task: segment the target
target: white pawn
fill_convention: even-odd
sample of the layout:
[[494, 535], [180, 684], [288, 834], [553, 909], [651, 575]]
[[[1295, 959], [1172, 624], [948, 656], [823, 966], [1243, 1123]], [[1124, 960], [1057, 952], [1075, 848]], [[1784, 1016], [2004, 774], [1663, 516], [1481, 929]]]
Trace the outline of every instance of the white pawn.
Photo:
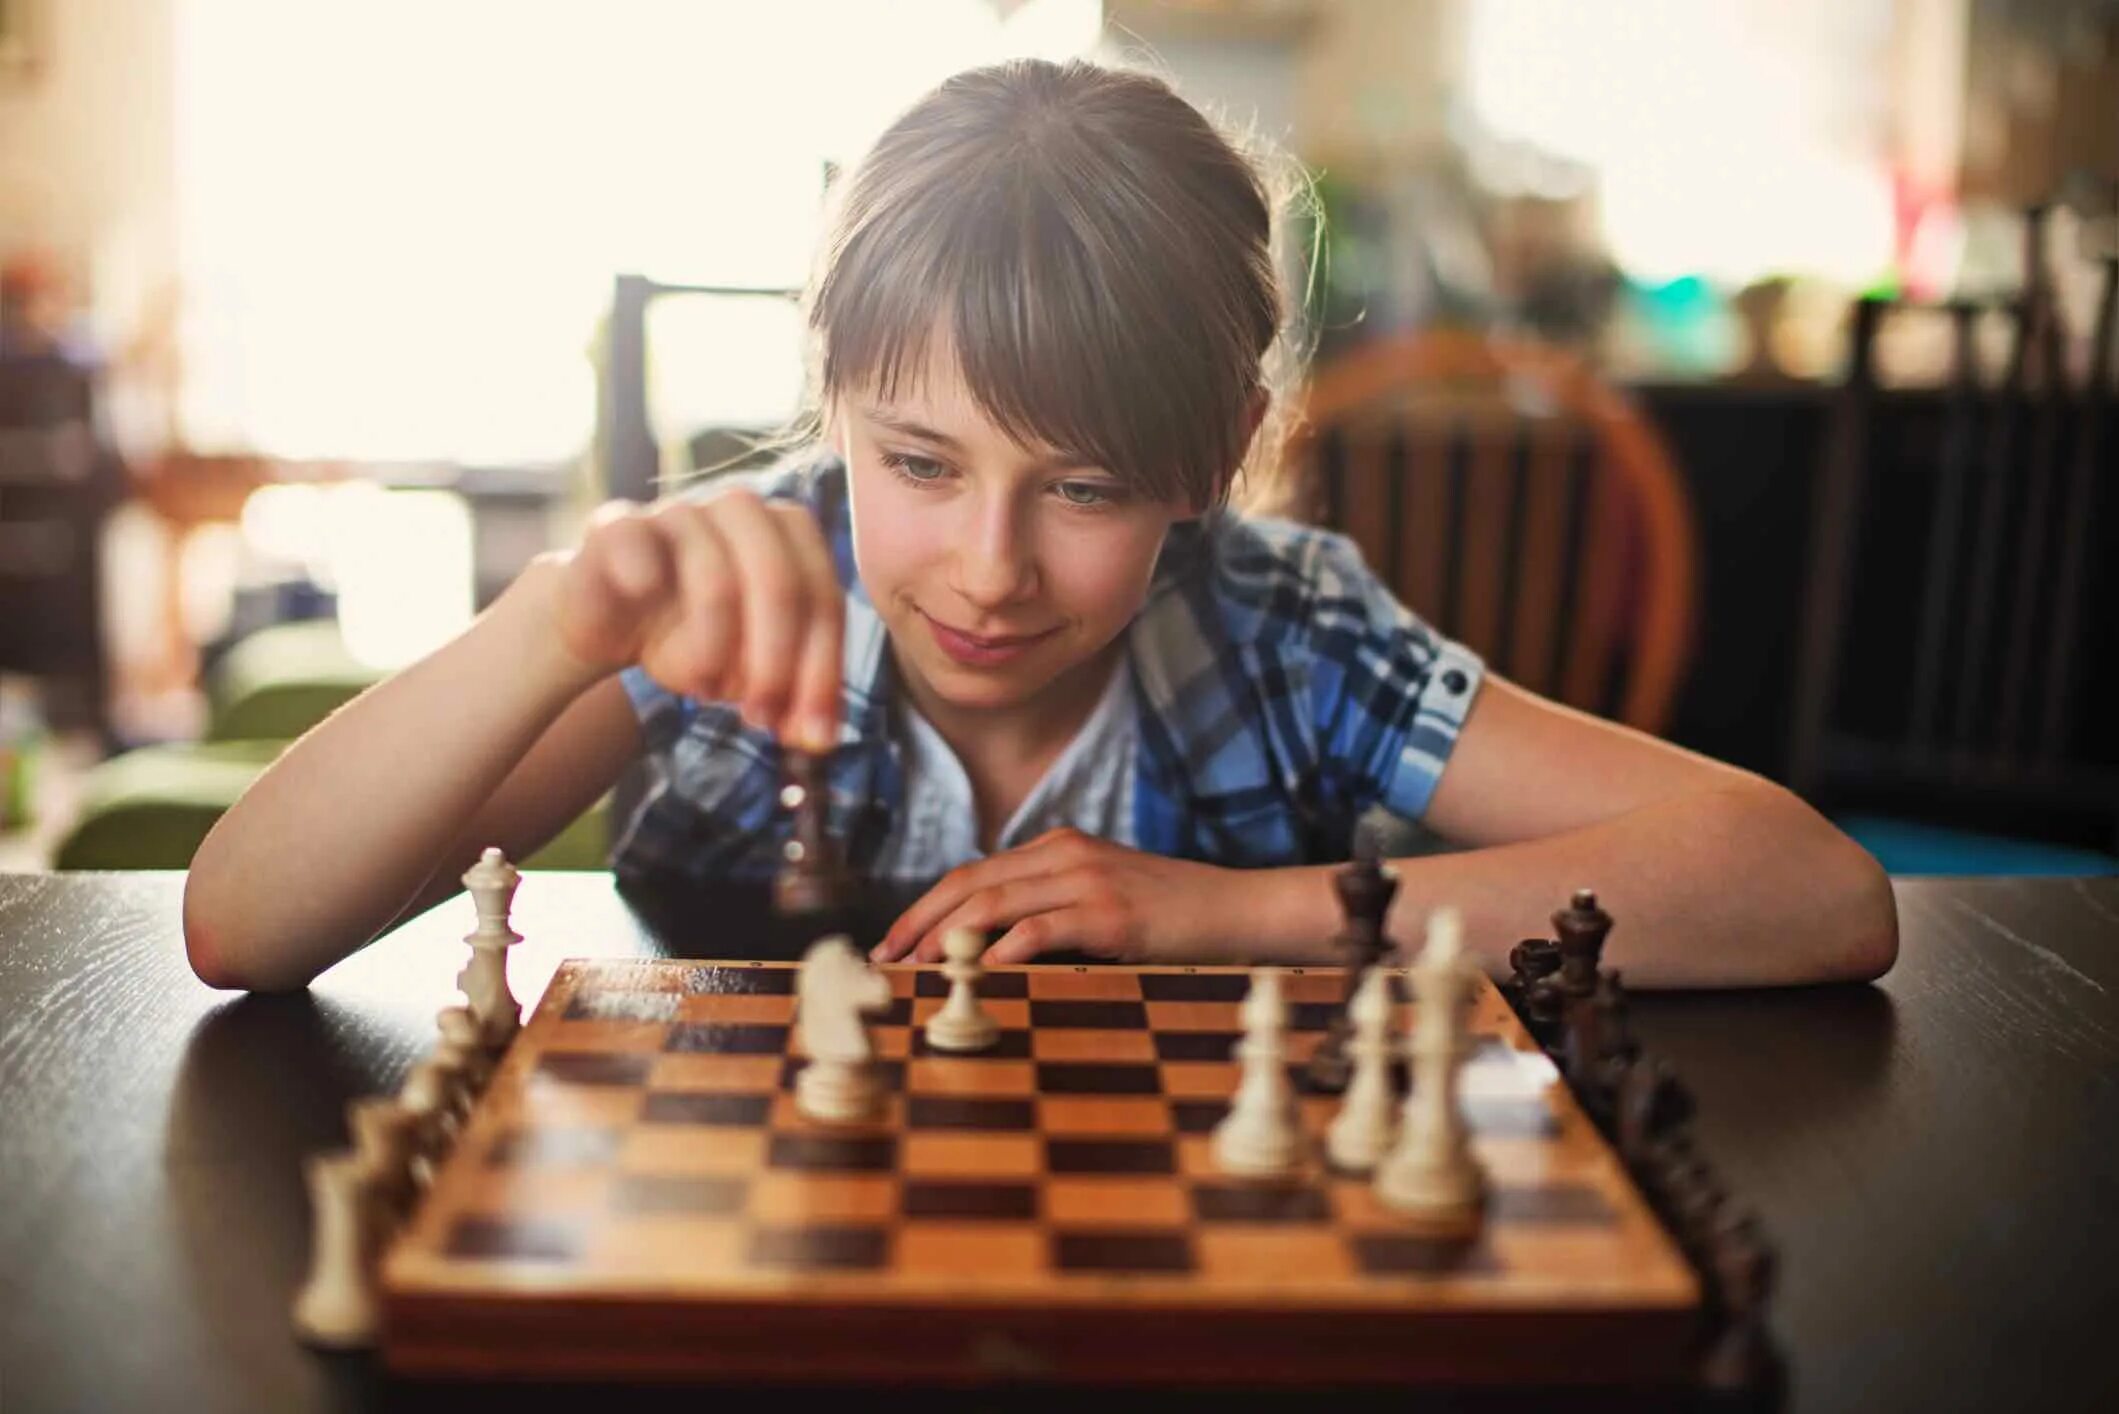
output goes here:
[[1461, 955], [1461, 916], [1453, 909], [1438, 909], [1430, 920], [1427, 945], [1412, 974], [1417, 1000], [1410, 1044], [1413, 1080], [1404, 1104], [1400, 1139], [1376, 1171], [1375, 1186], [1380, 1202], [1421, 1219], [1454, 1226], [1475, 1219], [1485, 1195], [1485, 1174], [1471, 1147], [1458, 1096], [1461, 1066], [1468, 1053], [1469, 1010], [1479, 975]]
[[463, 939], [472, 949], [471, 957], [456, 979], [478, 1024], [480, 1043], [491, 1050], [503, 1049], [520, 1027], [520, 1005], [510, 991], [506, 974], [506, 950], [522, 939], [509, 925], [509, 908], [521, 876], [498, 848], [488, 847], [462, 880], [474, 903], [478, 921], [477, 929]]
[[352, 1349], [374, 1344], [380, 1319], [374, 1269], [379, 1240], [378, 1206], [366, 1157], [351, 1151], [312, 1156], [305, 1165], [313, 1216], [311, 1273], [293, 1304], [292, 1315], [297, 1334], [310, 1344], [335, 1349]]
[[467, 1007], [456, 1006], [441, 1009], [437, 1014], [437, 1053], [452, 1063], [460, 1063], [469, 1099], [474, 1099], [485, 1090], [496, 1067], [496, 1056], [483, 1046], [480, 1025], [473, 1011]]
[[490, 1071], [490, 1062], [479, 1043], [478, 1024], [467, 1007], [449, 1007], [437, 1013], [438, 1039], [432, 1056], [447, 1086], [447, 1103], [452, 1116], [460, 1123], [467, 1119]]
[[1241, 1176], [1264, 1177], [1284, 1174], [1296, 1168], [1300, 1157], [1300, 1137], [1294, 1114], [1294, 1095], [1286, 1072], [1284, 1038], [1286, 1015], [1278, 971], [1256, 968], [1240, 1014], [1246, 1031], [1236, 1050], [1243, 1064], [1243, 1076], [1228, 1114], [1214, 1130], [1213, 1148], [1221, 1170]]
[[992, 1046], [998, 1038], [999, 1027], [981, 1007], [976, 985], [983, 972], [980, 960], [985, 944], [976, 929], [962, 928], [951, 930], [943, 939], [944, 973], [952, 985], [944, 1006], [927, 1023], [926, 1038], [930, 1046], [943, 1051], [962, 1053], [982, 1051]]
[[1327, 1153], [1333, 1165], [1346, 1172], [1370, 1171], [1389, 1149], [1394, 1129], [1395, 1098], [1390, 1075], [1390, 1062], [1394, 1049], [1390, 1032], [1392, 1006], [1387, 976], [1380, 967], [1371, 967], [1348, 1005], [1353, 1032], [1349, 1048], [1355, 1067], [1341, 1106], [1327, 1132]]

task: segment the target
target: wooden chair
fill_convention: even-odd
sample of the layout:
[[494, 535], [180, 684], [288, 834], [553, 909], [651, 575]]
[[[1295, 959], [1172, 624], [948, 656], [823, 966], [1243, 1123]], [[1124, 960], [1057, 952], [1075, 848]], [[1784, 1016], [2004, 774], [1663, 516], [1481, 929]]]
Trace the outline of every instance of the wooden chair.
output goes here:
[[[1932, 304], [1866, 299], [1855, 308], [1848, 372], [1835, 404], [1820, 481], [1790, 749], [1791, 785], [1835, 813], [1873, 809], [1974, 831], [2119, 850], [2119, 743], [2110, 727], [2119, 692], [2111, 666], [2118, 652], [2119, 508], [2111, 504], [2119, 433], [2112, 380], [2119, 307], [2119, 251], [2106, 256], [2083, 376], [2070, 378], [2066, 337], [2039, 260], [2041, 213], [2028, 220], [2025, 288], [2006, 299]], [[1878, 376], [1878, 343], [1917, 319], [1941, 325], [1952, 354], [1942, 390], [1887, 389]], [[2006, 325], [2006, 355], [1997, 376], [1982, 366], [1980, 328], [1993, 320]], [[1977, 849], [1949, 849], [1951, 872], [1979, 872]], [[2017, 854], [2001, 872], [2054, 872]], [[1932, 872], [1909, 858], [1905, 872]]]
[[1662, 438], [1631, 402], [1567, 352], [1518, 338], [1432, 330], [1362, 346], [1318, 371], [1306, 392], [1290, 449], [1297, 513], [1349, 533], [1398, 596], [1435, 627], [1480, 652], [1493, 668], [1530, 689], [1650, 732], [1666, 729], [1688, 659], [1695, 617], [1696, 535], [1684, 487]]

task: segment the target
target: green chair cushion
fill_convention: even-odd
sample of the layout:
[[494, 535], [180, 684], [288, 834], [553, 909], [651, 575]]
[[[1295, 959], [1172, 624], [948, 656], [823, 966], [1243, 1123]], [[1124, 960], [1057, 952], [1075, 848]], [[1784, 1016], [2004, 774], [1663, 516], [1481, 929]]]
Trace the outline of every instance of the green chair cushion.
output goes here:
[[388, 674], [363, 663], [348, 653], [336, 621], [316, 620], [273, 625], [246, 636], [223, 656], [207, 679], [208, 741], [287, 740], [297, 737], [346, 702]]
[[93, 766], [84, 779], [80, 809], [75, 824], [56, 849], [54, 867], [64, 870], [103, 869], [183, 869], [215, 821], [284, 747], [284, 741], [240, 741], [138, 748]]
[[[84, 779], [80, 815], [55, 852], [54, 867], [63, 870], [122, 869], [185, 869], [213, 824], [287, 744], [283, 741], [230, 741], [142, 748], [120, 754], [92, 768]], [[607, 868], [609, 801], [598, 802], [521, 865], [531, 869], [591, 871]]]

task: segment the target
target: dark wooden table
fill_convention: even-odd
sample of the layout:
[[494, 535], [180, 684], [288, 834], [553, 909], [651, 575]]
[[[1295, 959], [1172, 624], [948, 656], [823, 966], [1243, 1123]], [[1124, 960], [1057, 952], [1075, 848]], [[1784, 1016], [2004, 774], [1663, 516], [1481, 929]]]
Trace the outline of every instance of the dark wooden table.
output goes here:
[[[1698, 1092], [1700, 1138], [1736, 1192], [1759, 1208], [1784, 1257], [1775, 1328], [1791, 1363], [1793, 1409], [2119, 1408], [2119, 1361], [2107, 1344], [2119, 1315], [2119, 878], [2095, 881], [1912, 881], [1899, 884], [1903, 958], [1881, 986], [1640, 999], [1638, 1028]], [[341, 1144], [347, 1099], [395, 1087], [450, 999], [472, 917], [466, 900], [441, 906], [290, 998], [217, 995], [190, 977], [179, 943], [180, 875], [0, 876], [0, 1410], [47, 1411], [591, 1407], [607, 1393], [443, 1391], [388, 1382], [365, 1360], [311, 1356], [288, 1335], [287, 1306], [306, 1265], [308, 1216], [299, 1163], [308, 1152]], [[528, 1001], [564, 955], [759, 954], [745, 910], [678, 898], [624, 899], [603, 876], [531, 875], [518, 894], [513, 978]]]

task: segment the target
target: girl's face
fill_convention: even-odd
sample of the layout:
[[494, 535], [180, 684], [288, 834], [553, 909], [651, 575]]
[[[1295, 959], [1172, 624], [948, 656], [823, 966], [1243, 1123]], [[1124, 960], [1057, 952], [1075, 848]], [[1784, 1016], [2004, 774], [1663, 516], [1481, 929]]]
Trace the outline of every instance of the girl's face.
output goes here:
[[1188, 508], [1131, 494], [1109, 471], [1078, 464], [1050, 447], [1020, 445], [982, 413], [945, 349], [931, 352], [926, 374], [887, 402], [872, 392], [851, 393], [838, 402], [834, 434], [849, 468], [854, 546], [861, 579], [893, 638], [899, 663], [932, 700], [968, 710], [1032, 707], [1071, 670], [1087, 664], [1113, 642], [1141, 607], [1167, 530]]

